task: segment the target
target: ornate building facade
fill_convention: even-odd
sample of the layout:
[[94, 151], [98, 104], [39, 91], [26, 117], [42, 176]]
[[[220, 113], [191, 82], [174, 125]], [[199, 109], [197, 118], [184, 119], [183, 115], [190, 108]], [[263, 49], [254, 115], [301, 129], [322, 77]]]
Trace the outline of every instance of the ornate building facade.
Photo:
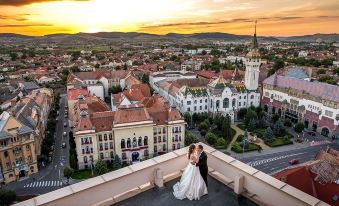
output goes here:
[[262, 104], [266, 112], [270, 114], [279, 114], [284, 119], [289, 118], [293, 123], [303, 122], [307, 128], [319, 132], [323, 135], [329, 137], [334, 135], [338, 137], [339, 133], [339, 86], [316, 82], [311, 82], [301, 79], [274, 74], [263, 81], [263, 91]]

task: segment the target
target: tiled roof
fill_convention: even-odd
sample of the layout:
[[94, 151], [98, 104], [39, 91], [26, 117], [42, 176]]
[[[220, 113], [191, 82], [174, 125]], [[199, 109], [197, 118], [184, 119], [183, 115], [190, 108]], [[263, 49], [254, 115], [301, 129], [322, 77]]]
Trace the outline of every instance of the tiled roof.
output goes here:
[[128, 88], [130, 88], [134, 85], [143, 83], [137, 79], [137, 78], [132, 75], [129, 75], [125, 80], [125, 84], [126, 84]]
[[266, 84], [275, 86], [283, 88], [292, 88], [300, 91], [303, 92], [303, 91], [316, 97], [319, 97], [323, 99], [328, 100], [339, 102], [339, 86], [327, 84], [325, 83], [315, 82], [311, 82], [300, 79], [283, 76], [282, 76], [275, 74], [264, 80], [263, 84]]
[[77, 88], [69, 89], [67, 93], [68, 97], [68, 100], [76, 100], [80, 95], [84, 96], [88, 96], [88, 91], [86, 87], [80, 87], [82, 88]]
[[114, 124], [130, 123], [134, 122], [147, 121], [152, 120], [146, 109], [143, 105], [139, 104], [130, 104], [132, 105], [122, 106], [118, 107], [117, 111], [116, 111], [114, 120]]
[[204, 70], [197, 72], [197, 75], [202, 77], [205, 78], [210, 79], [212, 78], [217, 74], [213, 71], [209, 71]]
[[90, 119], [92, 123], [95, 128], [96, 132], [107, 131], [111, 131], [112, 129], [115, 113], [116, 112], [95, 112], [97, 113], [93, 113], [90, 117]]
[[133, 84], [130, 89], [124, 91], [123, 93], [129, 100], [134, 101], [139, 101], [146, 97], [150, 97], [151, 95], [149, 86], [146, 84]]

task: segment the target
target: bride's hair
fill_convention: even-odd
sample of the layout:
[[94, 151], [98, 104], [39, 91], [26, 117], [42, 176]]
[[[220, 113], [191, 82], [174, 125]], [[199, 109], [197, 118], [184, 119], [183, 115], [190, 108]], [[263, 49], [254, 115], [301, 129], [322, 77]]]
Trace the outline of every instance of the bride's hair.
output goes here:
[[193, 144], [192, 143], [189, 147], [188, 154], [188, 158], [189, 160], [192, 153], [193, 153], [195, 149], [195, 145]]

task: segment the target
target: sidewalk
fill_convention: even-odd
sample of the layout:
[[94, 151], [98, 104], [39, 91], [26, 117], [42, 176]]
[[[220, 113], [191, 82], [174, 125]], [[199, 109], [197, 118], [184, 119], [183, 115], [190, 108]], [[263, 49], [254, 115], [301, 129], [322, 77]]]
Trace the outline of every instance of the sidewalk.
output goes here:
[[304, 142], [302, 143], [295, 143], [292, 145], [288, 145], [272, 148], [270, 148], [270, 147], [266, 149], [261, 151], [260, 153], [257, 151], [241, 153], [236, 153], [232, 151], [230, 153], [231, 156], [237, 159], [248, 158], [248, 157], [259, 156], [276, 153], [289, 151], [297, 149], [306, 148], [310, 146], [310, 143], [308, 142]]
[[[231, 149], [232, 145], [236, 140], [239, 135], [243, 135], [244, 133], [244, 131], [237, 126], [237, 123], [233, 124], [231, 124], [231, 128], [235, 130], [236, 132], [236, 133], [233, 138], [229, 145], [228, 144], [228, 148], [226, 150], [227, 152], [231, 152], [232, 154]], [[263, 150], [269, 149], [271, 147], [269, 147], [265, 144], [264, 143], [260, 138], [256, 138], [261, 141], [258, 143], [254, 143], [260, 145]], [[249, 139], [253, 138], [253, 136], [249, 134], [249, 131], [248, 134]]]

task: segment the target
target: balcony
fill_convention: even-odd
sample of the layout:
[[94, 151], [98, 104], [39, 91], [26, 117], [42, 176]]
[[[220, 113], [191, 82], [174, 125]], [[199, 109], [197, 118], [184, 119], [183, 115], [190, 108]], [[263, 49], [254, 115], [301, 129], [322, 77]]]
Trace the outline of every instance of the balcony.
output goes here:
[[[265, 205], [284, 206], [288, 205], [299, 206], [311, 205], [316, 206], [327, 206], [329, 205], [297, 189], [239, 161], [211, 147], [204, 145], [205, 150], [208, 156], [210, 186], [209, 187], [209, 195], [204, 197], [199, 201], [189, 201], [185, 200], [181, 201], [175, 200], [172, 195], [171, 186], [180, 178], [182, 171], [187, 165], [187, 147], [151, 159], [96, 177], [71, 185], [17, 204], [17, 206], [64, 205], [84, 205], [103, 206], [116, 204], [121, 205], [180, 205], [227, 205], [231, 206], [238, 205]], [[245, 197], [244, 199], [238, 201], [236, 197], [238, 195]], [[151, 189], [155, 187], [159, 187], [164, 189]]]

